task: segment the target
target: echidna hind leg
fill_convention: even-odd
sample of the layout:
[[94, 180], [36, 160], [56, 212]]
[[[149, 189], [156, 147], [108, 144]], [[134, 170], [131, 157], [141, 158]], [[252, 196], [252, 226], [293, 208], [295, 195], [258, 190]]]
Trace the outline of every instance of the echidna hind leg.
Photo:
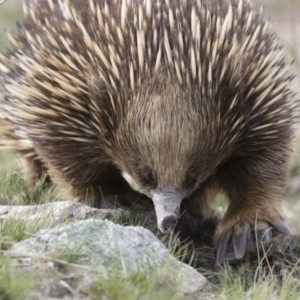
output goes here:
[[46, 169], [43, 165], [41, 161], [35, 156], [29, 156], [29, 157], [23, 154], [20, 154], [19, 157], [21, 163], [23, 167], [25, 178], [27, 182], [30, 194], [33, 190], [37, 181], [42, 177], [43, 173], [46, 173]]

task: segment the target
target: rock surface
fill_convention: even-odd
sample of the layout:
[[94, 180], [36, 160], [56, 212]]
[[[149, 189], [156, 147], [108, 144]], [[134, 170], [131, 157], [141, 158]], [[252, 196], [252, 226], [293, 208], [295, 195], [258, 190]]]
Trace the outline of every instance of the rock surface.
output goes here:
[[[0, 219], [12, 217], [23, 219], [29, 222], [42, 217], [48, 219], [46, 229], [41, 230], [33, 236], [14, 245], [9, 252], [13, 259], [19, 271], [36, 270], [40, 281], [39, 290], [34, 292], [38, 299], [83, 299], [89, 299], [82, 296], [80, 291], [89, 289], [96, 276], [108, 279], [112, 274], [117, 274], [122, 278], [138, 274], [161, 276], [167, 278], [173, 289], [181, 295], [190, 296], [195, 299], [207, 280], [193, 268], [179, 261], [169, 253], [165, 246], [148, 230], [142, 227], [122, 226], [107, 220], [98, 220], [107, 218], [114, 219], [117, 212], [113, 210], [98, 210], [83, 205], [70, 202], [59, 202], [50, 204], [30, 207], [0, 207]], [[64, 280], [56, 272], [61, 269], [67, 277], [71, 275], [72, 279]], [[126, 217], [128, 213], [117, 210], [118, 215], [124, 213]], [[66, 218], [72, 222], [65, 225]], [[67, 276], [65, 273], [66, 264], [68, 268]], [[88, 219], [79, 221], [77, 219]], [[92, 216], [98, 219], [91, 219]]]
[[112, 220], [117, 219], [123, 218], [124, 220], [129, 219], [130, 213], [121, 209], [98, 209], [94, 208], [78, 203], [70, 201], [60, 201], [58, 202], [52, 202], [44, 204], [39, 205], [9, 206], [11, 205], [0, 206], [0, 219], [6, 219], [13, 218], [22, 220], [27, 223], [34, 222], [38, 220], [44, 219], [45, 221], [44, 227], [52, 227], [66, 222], [66, 220], [69, 221], [84, 220], [89, 218], [106, 219]]

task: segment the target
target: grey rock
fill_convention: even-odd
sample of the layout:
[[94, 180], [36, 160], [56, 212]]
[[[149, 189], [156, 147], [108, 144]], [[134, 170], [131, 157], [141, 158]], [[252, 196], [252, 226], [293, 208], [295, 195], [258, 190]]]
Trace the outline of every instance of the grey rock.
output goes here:
[[91, 218], [115, 220], [126, 220], [130, 217], [130, 213], [121, 209], [98, 209], [78, 203], [70, 201], [61, 201], [57, 202], [52, 202], [40, 205], [14, 206], [4, 205], [6, 206], [0, 206], [0, 220], [3, 220], [13, 218], [25, 221], [27, 223], [31, 223], [43, 220], [42, 228], [47, 228], [73, 221], [83, 220]]
[[[117, 272], [119, 276], [126, 277], [133, 274], [146, 273], [150, 270], [159, 274], [165, 274], [178, 292], [183, 295], [197, 295], [207, 280], [193, 268], [179, 261], [171, 255], [163, 244], [148, 230], [141, 227], [121, 226], [107, 220], [93, 220], [89, 219], [54, 228], [42, 230], [32, 237], [18, 243], [13, 246], [10, 253], [17, 261], [18, 265], [27, 268], [33, 268], [37, 270], [51, 270], [59, 261], [60, 257], [68, 258], [74, 268], [72, 272], [79, 272], [81, 278], [74, 286], [65, 280], [52, 279], [41, 285], [41, 299], [60, 297], [68, 293], [75, 299], [86, 299], [79, 297], [78, 292], [81, 286], [88, 288], [93, 279], [93, 273], [107, 278], [112, 272]], [[58, 290], [58, 285], [62, 291], [55, 295]]]

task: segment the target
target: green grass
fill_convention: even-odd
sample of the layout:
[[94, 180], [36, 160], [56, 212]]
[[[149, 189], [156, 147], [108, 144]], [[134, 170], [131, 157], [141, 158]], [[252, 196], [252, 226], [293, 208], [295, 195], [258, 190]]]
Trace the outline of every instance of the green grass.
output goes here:
[[170, 280], [166, 272], [162, 273], [154, 272], [150, 272], [146, 275], [140, 274], [130, 274], [125, 277], [121, 277], [115, 274], [111, 274], [106, 278], [100, 278], [94, 281], [91, 289], [85, 293], [93, 299], [99, 299], [100, 294], [108, 299], [119, 300], [117, 299], [128, 300], [136, 299], [155, 300], [170, 300], [183, 299], [181, 295], [178, 294], [175, 287]]
[[45, 214], [41, 214], [41, 217], [33, 221], [26, 222], [26, 218], [24, 219], [18, 219], [13, 217], [5, 219], [0, 219], [0, 250], [7, 250], [15, 243], [25, 239], [29, 237], [41, 229], [47, 227], [47, 214], [50, 212], [45, 212]]
[[44, 174], [41, 179], [37, 182], [35, 187], [31, 193], [30, 193], [22, 171], [2, 171], [0, 174], [0, 204], [5, 205], [5, 204], [22, 205], [42, 204], [57, 200], [57, 196], [55, 192], [55, 186], [50, 186], [45, 189], [46, 183], [46, 175]]
[[[21, 169], [21, 164], [17, 156], [14, 152], [5, 150], [7, 151], [0, 151], [0, 164], [1, 168], [0, 173], [0, 205], [6, 205], [4, 204], [13, 205], [27, 205], [48, 203], [49, 202], [58, 200], [57, 196], [55, 192], [55, 187], [47, 184], [46, 174], [43, 174], [41, 179], [37, 183], [35, 187], [31, 193], [29, 190], [26, 181], [25, 181], [23, 172]], [[45, 185], [47, 187], [45, 190]]]
[[115, 224], [118, 224], [124, 226], [142, 226], [142, 227], [146, 224], [147, 220], [147, 218], [145, 218], [142, 220], [141, 221], [141, 216], [137, 214], [133, 214], [129, 213], [128, 215], [122, 211], [117, 209], [117, 210], [114, 211], [114, 214], [112, 220]]
[[12, 218], [8, 219], [3, 219], [1, 220], [0, 231], [1, 234], [0, 239], [0, 249], [3, 250], [8, 248], [14, 243], [22, 240], [28, 237], [29, 233], [26, 229], [26, 224], [24, 221]]
[[299, 272], [300, 268], [298, 263], [292, 268], [287, 268], [286, 273], [280, 276], [272, 274], [272, 270], [266, 270], [261, 264], [255, 271], [255, 275], [254, 280], [250, 264], [247, 263], [241, 266], [238, 273], [233, 272], [227, 264], [216, 274], [206, 274], [209, 279], [213, 278], [212, 282], [218, 282], [213, 285], [213, 289], [216, 299], [228, 299], [232, 300], [249, 299], [291, 299], [300, 299], [300, 291]]
[[28, 293], [33, 287], [36, 279], [34, 272], [29, 272], [20, 273], [15, 272], [15, 270], [11, 265], [11, 258], [7, 256], [6, 257], [0, 256], [0, 300], [25, 300]]
[[[62, 254], [59, 259], [55, 257], [40, 257], [50, 262], [53, 261], [57, 273], [68, 282], [69, 277], [70, 285], [74, 284], [74, 278], [78, 277], [78, 270], [89, 271], [92, 275], [92, 281], [89, 287], [79, 287], [78, 293], [92, 299], [99, 299], [99, 297], [104, 297], [104, 299], [126, 300], [139, 299], [159, 300], [170, 299], [187, 299], [177, 292], [175, 283], [171, 281], [166, 268], [164, 271], [150, 270], [148, 274], [142, 273], [121, 275], [117, 270], [105, 275], [101, 272], [98, 272], [94, 267], [80, 266], [72, 263], [69, 256], [64, 259]], [[213, 283], [210, 286], [203, 290], [201, 299], [223, 299], [238, 300], [243, 299], [247, 300], [254, 299], [299, 299], [300, 295], [299, 292], [300, 286], [298, 277], [293, 274], [299, 272], [299, 265], [296, 265], [293, 270], [289, 269], [283, 277], [279, 278], [266, 271], [261, 267], [258, 268], [256, 277], [254, 282], [249, 265], [246, 264], [240, 268], [239, 273], [235, 273], [226, 265], [217, 272], [206, 274], [207, 278]], [[19, 276], [13, 272], [10, 258], [0, 259], [0, 295], [6, 295], [2, 299], [25, 299], [26, 291], [33, 288], [34, 273], [26, 273], [26, 276]]]

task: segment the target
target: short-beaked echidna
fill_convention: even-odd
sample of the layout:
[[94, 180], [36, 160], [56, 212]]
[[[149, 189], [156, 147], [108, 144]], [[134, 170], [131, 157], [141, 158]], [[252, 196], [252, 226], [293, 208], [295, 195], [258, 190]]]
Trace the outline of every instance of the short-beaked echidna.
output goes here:
[[10, 36], [11, 47], [0, 64], [4, 95], [1, 105], [2, 134], [9, 139], [8, 144], [18, 152], [24, 164], [28, 179], [32, 185], [45, 167], [53, 180], [70, 198], [83, 201], [87, 198], [99, 205], [102, 198], [118, 195], [120, 200], [134, 194], [121, 175], [121, 171], [129, 173], [139, 185], [145, 195], [152, 198], [155, 207], [159, 229], [166, 233], [172, 231], [183, 210], [194, 217], [202, 218], [207, 216], [212, 196], [222, 189], [228, 197], [229, 205], [224, 217], [219, 224], [215, 235], [217, 264], [221, 263], [231, 240], [237, 259], [244, 256], [247, 238], [257, 221], [266, 244], [271, 238], [269, 226], [282, 233], [289, 232], [282, 222], [281, 201], [285, 188], [292, 139], [298, 110], [290, 84], [292, 76], [284, 62], [281, 46], [262, 14], [247, 0], [86, 0], [26, 0], [24, 4], [24, 20]]

